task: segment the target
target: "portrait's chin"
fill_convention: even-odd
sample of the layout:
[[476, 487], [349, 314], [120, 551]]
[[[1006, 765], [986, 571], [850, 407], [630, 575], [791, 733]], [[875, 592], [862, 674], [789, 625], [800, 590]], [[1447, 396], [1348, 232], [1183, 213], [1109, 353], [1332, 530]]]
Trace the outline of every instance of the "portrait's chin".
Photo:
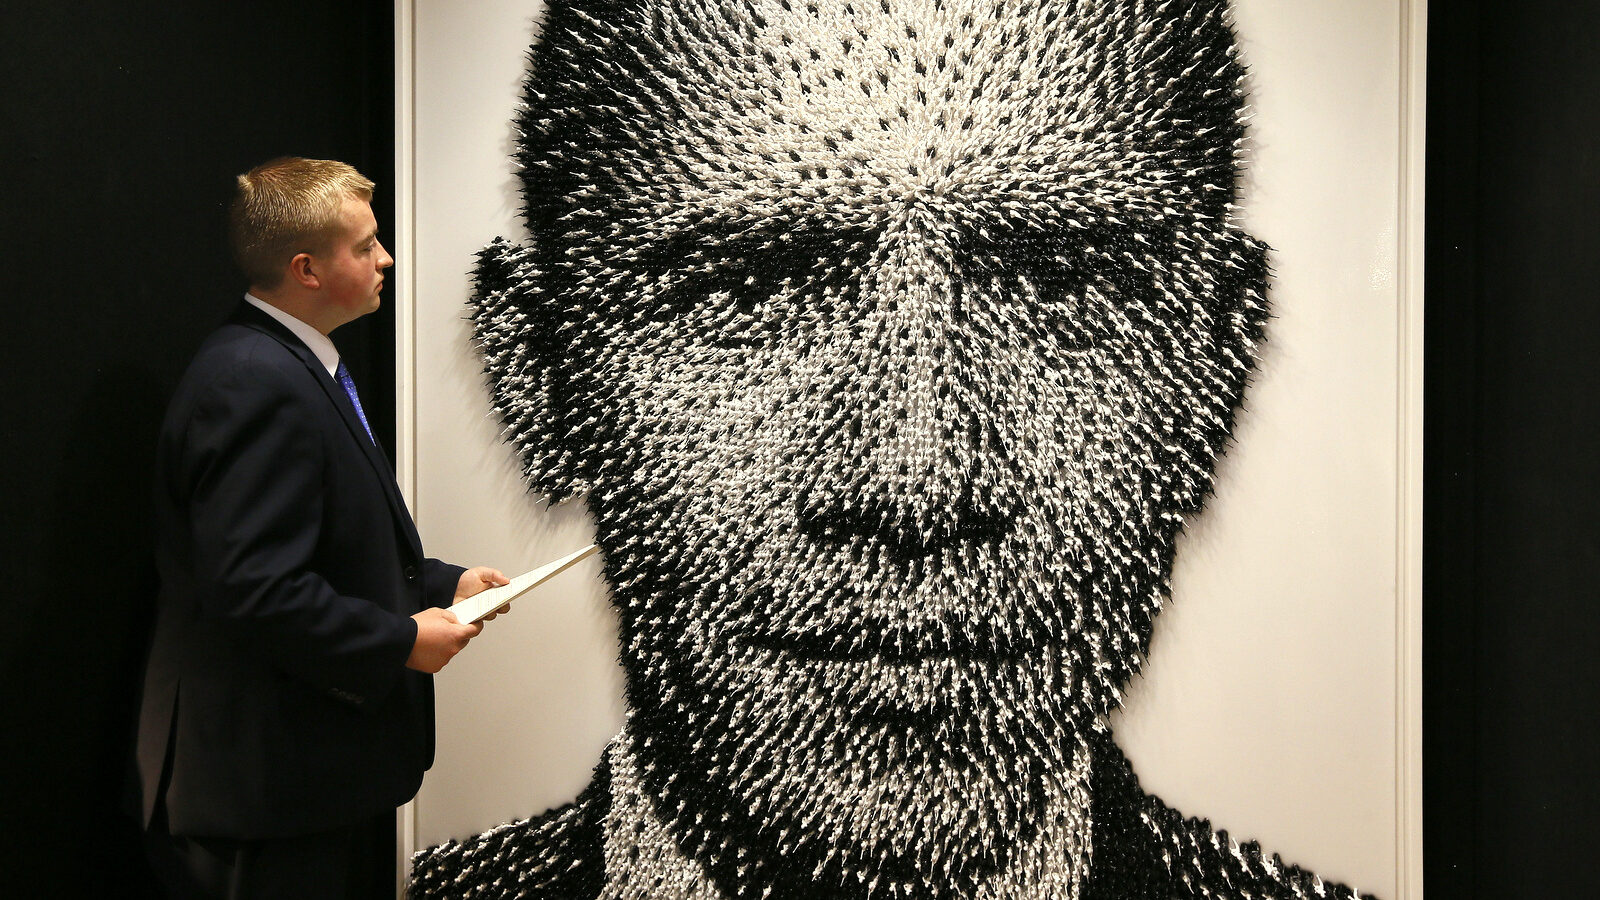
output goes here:
[[782, 751], [781, 775], [764, 783], [739, 779], [728, 785], [741, 802], [762, 809], [761, 832], [791, 835], [789, 845], [772, 848], [783, 855], [812, 861], [819, 884], [861, 884], [863, 876], [907, 884], [973, 884], [1006, 865], [1013, 849], [1030, 839], [1048, 801], [1039, 761], [996, 760], [980, 741], [964, 746], [954, 731], [930, 726], [927, 717], [851, 716], [830, 733], [804, 728], [796, 729], [791, 751]]
[[[705, 775], [698, 792], [739, 813], [736, 840], [765, 843], [764, 851], [807, 871], [829, 892], [884, 877], [902, 886], [901, 896], [917, 896], [914, 885], [945, 885], [975, 884], [1005, 866], [1015, 849], [1033, 837], [1056, 790], [1050, 781], [1067, 771], [1071, 751], [1051, 745], [1073, 740], [1053, 697], [1023, 695], [1024, 687], [1059, 683], [1044, 672], [1061, 664], [1054, 649], [998, 662], [946, 657], [894, 661], [813, 658], [801, 649], [790, 652], [767, 646], [728, 653], [719, 678], [693, 688], [709, 704], [684, 729], [656, 746], [705, 748], [703, 753], [677, 762]], [[681, 688], [669, 690], [673, 697], [691, 693]]]

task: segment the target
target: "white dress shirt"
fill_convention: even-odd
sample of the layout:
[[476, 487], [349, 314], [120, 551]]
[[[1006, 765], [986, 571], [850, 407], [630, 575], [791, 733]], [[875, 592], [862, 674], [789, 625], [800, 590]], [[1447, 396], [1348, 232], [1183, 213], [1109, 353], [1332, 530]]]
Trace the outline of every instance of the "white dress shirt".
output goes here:
[[336, 372], [340, 359], [339, 353], [331, 339], [310, 325], [279, 309], [247, 292], [244, 299], [249, 303], [271, 316], [286, 327], [312, 350], [319, 360], [326, 368], [330, 376], [336, 378]]

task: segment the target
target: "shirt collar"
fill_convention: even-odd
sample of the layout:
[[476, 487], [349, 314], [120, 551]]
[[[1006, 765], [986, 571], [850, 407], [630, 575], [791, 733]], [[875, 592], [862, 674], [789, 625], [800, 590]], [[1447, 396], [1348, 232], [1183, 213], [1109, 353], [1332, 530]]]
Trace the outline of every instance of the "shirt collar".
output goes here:
[[335, 376], [340, 359], [340, 354], [330, 338], [303, 321], [247, 292], [244, 298], [249, 303], [271, 316], [286, 327], [310, 349], [327, 370], [330, 376]]

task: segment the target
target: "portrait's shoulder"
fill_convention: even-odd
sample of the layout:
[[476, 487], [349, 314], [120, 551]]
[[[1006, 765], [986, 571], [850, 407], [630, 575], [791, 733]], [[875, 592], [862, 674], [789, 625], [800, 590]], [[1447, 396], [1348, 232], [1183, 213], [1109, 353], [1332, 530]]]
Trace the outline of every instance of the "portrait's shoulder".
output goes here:
[[1143, 793], [1127, 759], [1108, 732], [1097, 732], [1090, 736], [1092, 759], [1090, 775], [1092, 853], [1089, 875], [1083, 894], [1085, 900], [1152, 900], [1176, 896], [1170, 858], [1157, 829], [1152, 826], [1148, 815], [1161, 802]]
[[1084, 900], [1167, 900], [1175, 898], [1294, 900], [1374, 900], [1343, 885], [1327, 881], [1262, 850], [1258, 842], [1235, 843], [1225, 830], [1214, 830], [1208, 820], [1185, 816], [1142, 790], [1128, 760], [1107, 731], [1091, 736], [1092, 764], [1091, 777], [1093, 853]]
[[414, 855], [408, 895], [413, 900], [464, 900], [468, 898], [536, 898], [540, 900], [588, 900], [598, 896], [604, 881], [603, 829], [610, 802], [609, 765], [602, 760], [590, 784], [575, 801], [535, 817], [510, 823], [463, 841], [451, 841]]

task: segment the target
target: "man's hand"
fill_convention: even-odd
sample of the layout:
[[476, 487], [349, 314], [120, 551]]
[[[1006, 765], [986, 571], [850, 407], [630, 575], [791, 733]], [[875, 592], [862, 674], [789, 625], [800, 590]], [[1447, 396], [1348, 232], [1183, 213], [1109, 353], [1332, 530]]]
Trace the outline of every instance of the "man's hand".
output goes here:
[[406, 663], [407, 667], [432, 674], [437, 673], [476, 636], [482, 631], [482, 624], [463, 625], [458, 622], [455, 615], [444, 609], [430, 607], [412, 616], [417, 624], [417, 637]]
[[509, 584], [509, 579], [497, 569], [480, 566], [466, 569], [460, 577], [454, 597], [457, 601], [473, 596], [488, 588]]
[[[480, 566], [467, 569], [461, 576], [454, 597], [455, 601], [463, 600], [489, 588], [501, 586], [509, 583], [509, 579], [497, 569]], [[510, 606], [509, 602], [484, 617], [481, 621], [491, 621], [502, 612], [509, 611]]]

